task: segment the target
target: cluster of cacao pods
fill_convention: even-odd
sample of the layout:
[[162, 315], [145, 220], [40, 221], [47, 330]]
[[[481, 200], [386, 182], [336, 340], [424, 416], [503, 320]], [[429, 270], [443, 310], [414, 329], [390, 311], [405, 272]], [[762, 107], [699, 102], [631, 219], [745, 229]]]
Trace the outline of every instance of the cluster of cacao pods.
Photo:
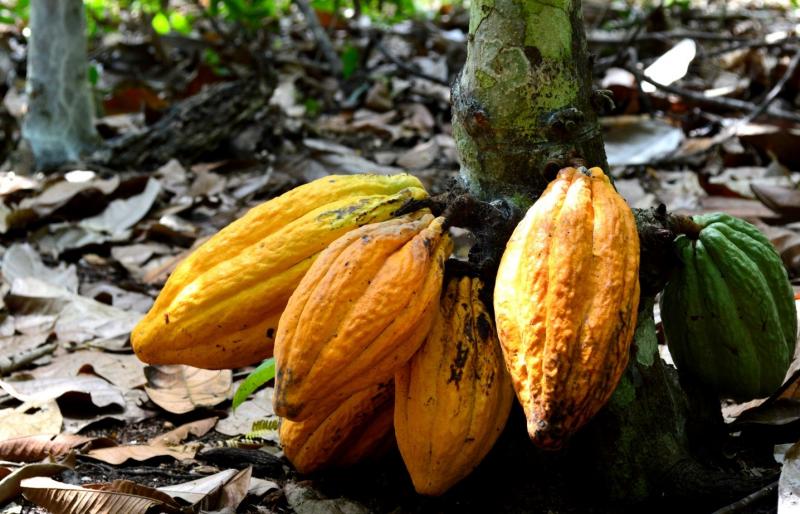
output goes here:
[[[354, 463], [394, 443], [397, 426], [399, 445], [419, 491], [439, 495], [470, 472], [488, 452], [505, 424], [513, 393], [490, 314], [483, 300], [483, 283], [477, 278], [452, 278], [442, 296], [445, 262], [453, 249], [444, 218], [433, 216], [427, 208], [397, 217], [398, 208], [427, 196], [419, 180], [409, 175], [330, 176], [305, 185], [257, 207], [207, 241], [175, 269], [153, 307], [131, 334], [132, 347], [142, 360], [152, 363], [179, 363], [208, 368], [228, 368], [251, 364], [275, 353], [276, 369], [274, 409], [283, 419], [279, 432], [285, 455], [301, 473]], [[463, 428], [459, 438], [428, 438], [443, 427], [433, 424], [434, 416], [447, 411], [446, 421]], [[430, 441], [428, 449], [418, 448], [417, 441]], [[431, 410], [432, 397], [439, 406]]]
[[[396, 442], [417, 492], [438, 496], [471, 472], [489, 451], [505, 425], [515, 393], [525, 412], [531, 439], [542, 448], [559, 448], [608, 401], [625, 369], [636, 324], [639, 299], [639, 242], [633, 213], [600, 168], [564, 168], [532, 206], [509, 239], [495, 279], [444, 272], [452, 247], [447, 220], [425, 208], [397, 216], [398, 209], [428, 196], [420, 182], [411, 175], [332, 176], [306, 184], [257, 207], [213, 237], [178, 266], [148, 314], [131, 334], [133, 348], [142, 360], [152, 363], [178, 363], [209, 368], [229, 368], [252, 364], [274, 354], [276, 366], [274, 410], [283, 419], [279, 436], [286, 456], [301, 473], [348, 465], [380, 452]], [[797, 321], [786, 300], [792, 290], [770, 244], [752, 226], [714, 217], [698, 221], [705, 226], [698, 241], [677, 241], [685, 265], [664, 292], [664, 322], [679, 368], [698, 374], [720, 391], [746, 397], [776, 388], [792, 354]], [[760, 306], [750, 312], [737, 302], [737, 294], [756, 295]], [[718, 346], [735, 346], [725, 361], [702, 363], [716, 355]], [[732, 341], [724, 335], [749, 329], [747, 341]], [[721, 294], [727, 276], [747, 277]], [[710, 313], [695, 324], [695, 310]]]

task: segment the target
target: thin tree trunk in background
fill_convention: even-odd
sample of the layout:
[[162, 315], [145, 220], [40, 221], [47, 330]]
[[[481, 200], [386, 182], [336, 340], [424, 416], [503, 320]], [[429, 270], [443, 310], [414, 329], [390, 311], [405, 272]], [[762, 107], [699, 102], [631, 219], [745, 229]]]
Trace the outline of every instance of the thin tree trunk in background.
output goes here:
[[461, 174], [472, 193], [484, 199], [507, 197], [520, 207], [527, 206], [536, 198], [556, 172], [574, 157], [582, 157], [589, 166], [605, 167], [606, 159], [596, 113], [592, 103], [591, 75], [579, 1], [473, 0], [471, 4], [467, 62], [453, 88], [453, 130], [461, 161]]
[[30, 145], [38, 168], [50, 168], [78, 160], [95, 146], [97, 137], [93, 124], [93, 109], [87, 74], [88, 70], [85, 13], [82, 0], [32, 0], [30, 10], [30, 31], [26, 90], [28, 97], [28, 112], [23, 123], [22, 134]]

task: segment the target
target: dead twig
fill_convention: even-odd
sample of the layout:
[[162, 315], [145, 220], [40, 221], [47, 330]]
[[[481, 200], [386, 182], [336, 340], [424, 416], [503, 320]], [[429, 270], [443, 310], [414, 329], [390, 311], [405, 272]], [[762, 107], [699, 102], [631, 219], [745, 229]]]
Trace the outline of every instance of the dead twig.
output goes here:
[[765, 96], [763, 100], [750, 113], [741, 124], [748, 123], [762, 114], [767, 111], [770, 106], [777, 98], [781, 94], [789, 80], [794, 76], [800, 62], [800, 50], [797, 50], [788, 64], [784, 73], [769, 92]]
[[327, 32], [323, 29], [315, 12], [307, 0], [295, 0], [295, 3], [303, 14], [309, 27], [313, 34], [320, 50], [329, 64], [334, 75], [339, 78], [343, 68], [341, 61], [338, 55], [334, 49], [331, 41], [328, 36]]
[[[711, 32], [707, 32], [676, 30], [677, 31], [655, 32], [650, 32], [637, 35], [636, 40], [641, 42], [646, 41], [668, 41], [676, 39], [691, 39], [701, 41], [740, 42], [750, 41], [749, 38]], [[593, 44], [624, 45], [629, 44], [629, 36], [601, 31], [592, 33], [587, 36], [588, 43]]]
[[797, 44], [800, 40], [796, 37], [788, 37], [774, 41], [756, 40], [746, 41], [740, 42], [711, 51], [702, 53], [701, 57], [707, 59], [717, 57], [732, 52], [745, 49], [772, 48], [783, 47], [784, 45], [791, 44]]
[[765, 486], [761, 489], [729, 505], [715, 511], [711, 514], [732, 514], [738, 512], [751, 505], [757, 501], [770, 495], [777, 491], [778, 481], [776, 481]]
[[[707, 97], [701, 93], [689, 90], [676, 86], [667, 85], [659, 83], [647, 77], [639, 70], [629, 65], [624, 68], [631, 73], [640, 81], [645, 81], [650, 83], [658, 89], [676, 95], [704, 106], [708, 106], [730, 110], [752, 112], [758, 107], [751, 102], [730, 98]], [[780, 119], [800, 123], [800, 114], [769, 105], [765, 111], [767, 115]]]
[[25, 350], [9, 356], [0, 356], [0, 376], [4, 376], [30, 363], [43, 356], [53, 352], [58, 347], [57, 343], [53, 342], [31, 349]]

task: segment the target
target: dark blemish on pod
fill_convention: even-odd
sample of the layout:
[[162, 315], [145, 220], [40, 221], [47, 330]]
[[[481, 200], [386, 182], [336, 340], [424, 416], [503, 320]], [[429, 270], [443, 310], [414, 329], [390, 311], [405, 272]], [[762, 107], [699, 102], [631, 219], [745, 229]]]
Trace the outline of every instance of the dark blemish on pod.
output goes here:
[[490, 337], [491, 333], [491, 323], [488, 317], [485, 313], [481, 313], [477, 320], [477, 329], [481, 340], [486, 340]]

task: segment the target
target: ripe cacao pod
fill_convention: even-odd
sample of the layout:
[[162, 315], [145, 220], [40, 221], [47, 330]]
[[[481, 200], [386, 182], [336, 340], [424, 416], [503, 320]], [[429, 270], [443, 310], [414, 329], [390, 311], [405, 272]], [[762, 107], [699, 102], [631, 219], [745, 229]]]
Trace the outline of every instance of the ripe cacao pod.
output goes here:
[[422, 342], [433, 318], [441, 287], [444, 262], [450, 252], [452, 244], [441, 219], [420, 211], [414, 214], [362, 227], [348, 233], [330, 245], [313, 264], [290, 299], [280, 320], [275, 346], [276, 377], [273, 408], [279, 416], [300, 422], [318, 411], [327, 410], [361, 389], [388, 380], [414, 353]]
[[440, 495], [469, 474], [491, 449], [506, 423], [514, 397], [514, 393], [491, 317], [483, 301], [483, 283], [479, 278], [455, 277], [448, 280], [435, 320], [425, 341], [409, 362], [395, 374], [395, 431], [399, 449], [417, 492], [427, 495]]
[[636, 324], [639, 295], [639, 241], [632, 211], [599, 168], [585, 169], [564, 168], [546, 189], [516, 228], [508, 243], [499, 267], [494, 295], [497, 327], [506, 362], [518, 397], [526, 413], [529, 435], [542, 448], [557, 448], [607, 402], [627, 364], [629, 348]]
[[365, 175], [329, 176], [299, 187], [250, 210], [246, 215], [224, 228], [179, 264], [168, 280], [152, 308], [131, 333], [132, 347], [140, 359], [151, 364], [183, 364], [210, 369], [233, 368], [255, 363], [271, 355], [278, 320], [289, 297], [319, 252], [337, 238], [358, 226], [391, 218], [396, 210], [410, 200], [427, 197], [419, 181], [409, 174], [391, 176]]
[[670, 351], [679, 370], [695, 377], [721, 395], [743, 400], [768, 396], [780, 386], [793, 357], [797, 331], [797, 315], [792, 288], [779, 255], [764, 235], [754, 226], [744, 221], [722, 213], [694, 216], [692, 220], [702, 228], [695, 239], [683, 234], [676, 239], [680, 265], [669, 281], [661, 297], [661, 313]]
[[335, 407], [333, 411], [315, 412], [311, 417], [299, 422], [284, 419], [281, 423], [279, 434], [284, 454], [297, 470], [302, 473], [310, 473], [330, 467], [345, 467], [354, 464], [387, 448], [392, 436], [394, 389], [392, 382], [375, 385], [361, 390]]

